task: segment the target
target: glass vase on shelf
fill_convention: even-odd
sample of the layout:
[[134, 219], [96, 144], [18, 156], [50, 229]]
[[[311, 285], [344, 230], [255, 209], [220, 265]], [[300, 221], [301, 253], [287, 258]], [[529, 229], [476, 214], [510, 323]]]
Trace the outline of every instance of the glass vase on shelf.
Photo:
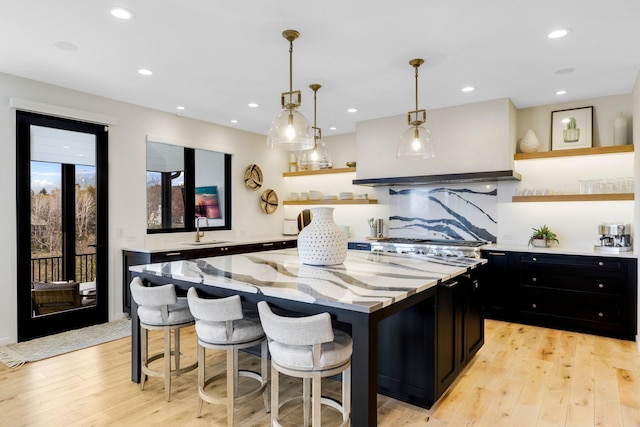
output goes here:
[[300, 151], [297, 157], [298, 167], [299, 172], [300, 171], [306, 171], [310, 169], [309, 160], [309, 152], [307, 151]]

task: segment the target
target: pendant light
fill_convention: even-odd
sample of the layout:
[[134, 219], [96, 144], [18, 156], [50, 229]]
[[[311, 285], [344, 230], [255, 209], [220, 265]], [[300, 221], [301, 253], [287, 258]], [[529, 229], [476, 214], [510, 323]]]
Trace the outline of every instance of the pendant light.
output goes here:
[[316, 117], [317, 107], [317, 91], [321, 88], [321, 84], [311, 84], [309, 87], [314, 91], [314, 105], [313, 132], [314, 146], [307, 157], [311, 170], [320, 169], [325, 169], [332, 168], [332, 161], [329, 152], [321, 138], [321, 128], [317, 127]]
[[408, 123], [410, 126], [402, 135], [397, 150], [397, 158], [405, 157], [418, 159], [419, 158], [427, 159], [436, 157], [435, 150], [429, 130], [422, 126], [426, 120], [426, 109], [418, 110], [418, 68], [424, 63], [424, 59], [412, 59], [409, 63], [415, 70], [415, 95], [416, 107], [415, 111], [408, 112]]
[[289, 52], [289, 92], [282, 93], [281, 98], [281, 103], [283, 110], [273, 121], [267, 137], [267, 146], [271, 148], [277, 148], [288, 151], [297, 151], [310, 149], [314, 147], [314, 141], [312, 131], [308, 121], [297, 109], [301, 103], [301, 94], [299, 90], [293, 92], [292, 85], [292, 69], [293, 41], [299, 37], [299, 32], [295, 30], [285, 30], [282, 35], [290, 43]]

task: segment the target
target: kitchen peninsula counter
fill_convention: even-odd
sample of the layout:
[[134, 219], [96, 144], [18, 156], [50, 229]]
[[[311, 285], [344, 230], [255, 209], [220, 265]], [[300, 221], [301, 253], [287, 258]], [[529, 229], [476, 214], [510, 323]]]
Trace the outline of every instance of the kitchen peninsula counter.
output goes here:
[[[295, 249], [277, 250], [134, 266], [130, 267], [131, 274], [155, 285], [173, 283], [182, 291], [194, 286], [203, 294], [220, 297], [239, 294], [247, 304], [255, 305], [265, 299], [278, 312], [308, 315], [329, 311], [336, 326], [349, 332], [353, 339], [352, 374], [353, 389], [359, 391], [352, 395], [352, 420], [354, 426], [376, 426], [376, 407], [378, 348], [378, 323], [388, 317], [418, 305], [431, 298], [434, 304], [439, 284], [473, 270], [486, 262], [482, 259], [401, 256], [350, 250], [344, 264], [332, 266], [309, 266], [301, 263]], [[135, 306], [132, 312], [132, 379], [136, 382], [140, 380], [138, 322]], [[402, 351], [411, 352], [417, 343], [410, 341]]]
[[160, 253], [178, 251], [184, 251], [192, 249], [227, 246], [239, 246], [270, 243], [275, 242], [286, 242], [297, 241], [297, 236], [281, 235], [245, 238], [227, 237], [213, 237], [209, 236], [207, 231], [201, 242], [196, 242], [192, 235], [189, 233], [189, 239], [181, 242], [161, 242], [149, 243], [144, 245], [127, 248], [123, 248], [124, 251], [128, 251], [144, 253]]

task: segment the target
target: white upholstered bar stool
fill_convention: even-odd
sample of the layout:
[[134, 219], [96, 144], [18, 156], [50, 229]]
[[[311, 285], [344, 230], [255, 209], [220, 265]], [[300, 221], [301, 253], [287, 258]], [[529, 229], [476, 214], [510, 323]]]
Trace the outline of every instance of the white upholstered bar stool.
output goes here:
[[[199, 298], [196, 289], [192, 287], [188, 291], [187, 295], [189, 306], [196, 320], [195, 328], [198, 338], [198, 397], [197, 417], [200, 417], [203, 401], [210, 403], [227, 405], [227, 423], [229, 427], [233, 426], [235, 400], [244, 399], [263, 393], [265, 412], [269, 412], [268, 391], [268, 353], [266, 336], [257, 317], [253, 320], [244, 317], [240, 297], [236, 295], [224, 298], [211, 299]], [[205, 364], [205, 348], [220, 350], [226, 351], [226, 396], [214, 396], [206, 391], [207, 384], [224, 375], [224, 371], [206, 379]], [[255, 346], [261, 344], [261, 370], [260, 374], [253, 371], [239, 369], [238, 350]], [[238, 388], [240, 376], [257, 380], [257, 387], [250, 390], [240, 395]]]
[[[170, 284], [158, 286], [145, 286], [139, 277], [135, 277], [130, 284], [131, 296], [138, 306], [137, 313], [140, 321], [141, 365], [142, 376], [141, 381], [141, 388], [143, 390], [148, 376], [164, 377], [164, 384], [166, 401], [170, 401], [171, 381], [171, 375], [179, 375], [197, 368], [197, 362], [185, 367], [180, 367], [180, 329], [194, 324], [194, 319], [190, 312], [186, 298], [177, 298], [174, 285]], [[148, 341], [148, 330], [164, 330], [164, 352], [149, 356]], [[164, 367], [162, 371], [151, 369], [148, 364], [160, 358], [164, 358]], [[172, 351], [171, 340], [171, 330], [174, 330], [174, 345]], [[172, 354], [174, 358], [174, 368], [171, 359]]]
[[[258, 304], [260, 319], [268, 339], [272, 370], [271, 381], [271, 416], [272, 426], [280, 426], [278, 409], [293, 398], [279, 404], [279, 372], [294, 377], [303, 378], [303, 393], [304, 427], [309, 426], [309, 402], [312, 401], [312, 427], [321, 427], [321, 404], [328, 405], [342, 414], [342, 427], [350, 424], [351, 402], [351, 368], [352, 340], [349, 335], [341, 331], [332, 329], [329, 312], [305, 317], [285, 317], [274, 314], [266, 302], [261, 300]], [[321, 384], [322, 378], [334, 375], [342, 372], [342, 403], [321, 396]]]

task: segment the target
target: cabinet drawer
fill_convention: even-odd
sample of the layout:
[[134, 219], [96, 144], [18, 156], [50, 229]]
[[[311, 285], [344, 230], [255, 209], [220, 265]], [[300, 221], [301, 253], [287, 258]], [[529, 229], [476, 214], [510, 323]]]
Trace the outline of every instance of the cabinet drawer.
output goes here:
[[520, 275], [520, 286], [566, 290], [587, 292], [610, 295], [620, 295], [625, 290], [625, 276], [612, 274], [599, 276], [595, 275], [588, 276], [575, 274], [576, 275], [567, 275], [529, 270], [523, 270]]
[[621, 324], [625, 318], [619, 299], [611, 296], [604, 296], [571, 292], [556, 291], [550, 290], [528, 289], [523, 288], [520, 309], [522, 313], [551, 316], [593, 322], [605, 323], [615, 325]]
[[518, 259], [522, 267], [541, 266], [555, 268], [585, 269], [595, 271], [626, 271], [627, 263], [623, 260], [616, 258], [589, 256], [570, 256], [568, 255], [558, 256], [531, 254], [520, 254]]

